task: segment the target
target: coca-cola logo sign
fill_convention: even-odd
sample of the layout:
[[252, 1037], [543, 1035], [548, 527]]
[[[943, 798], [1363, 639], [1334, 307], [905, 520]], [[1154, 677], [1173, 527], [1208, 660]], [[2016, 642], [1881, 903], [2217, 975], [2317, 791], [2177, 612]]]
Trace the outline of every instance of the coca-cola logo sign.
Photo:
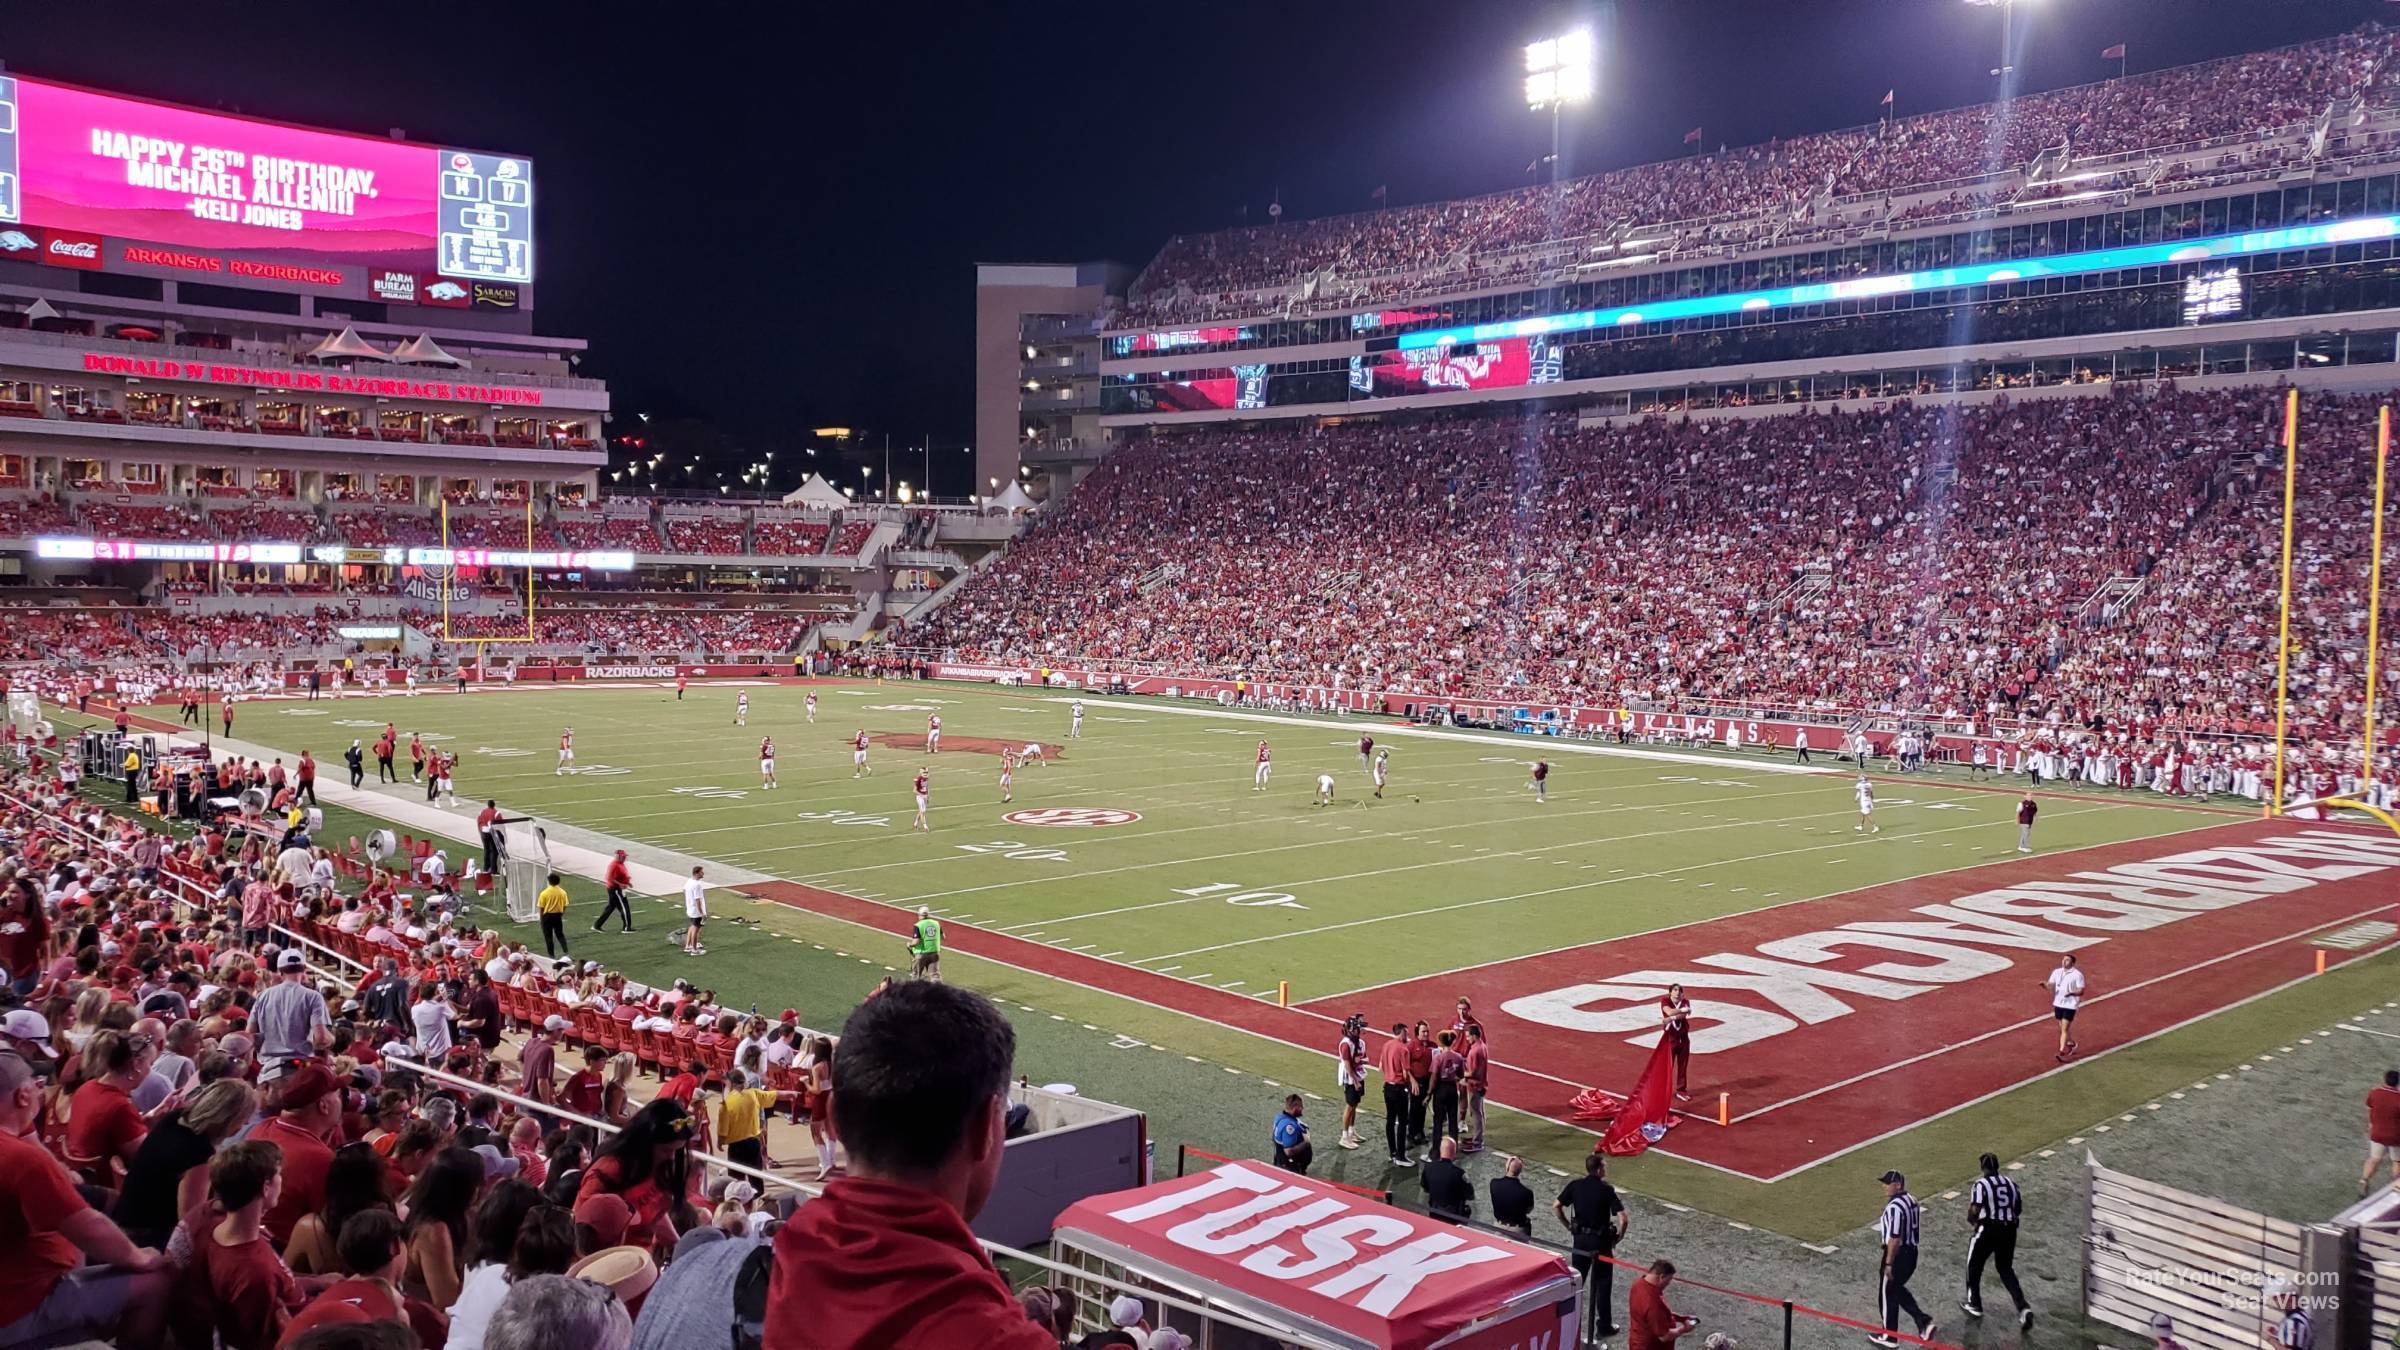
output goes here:
[[50, 264], [87, 270], [99, 270], [102, 266], [102, 239], [98, 236], [80, 232], [60, 230], [44, 230], [42, 260]]

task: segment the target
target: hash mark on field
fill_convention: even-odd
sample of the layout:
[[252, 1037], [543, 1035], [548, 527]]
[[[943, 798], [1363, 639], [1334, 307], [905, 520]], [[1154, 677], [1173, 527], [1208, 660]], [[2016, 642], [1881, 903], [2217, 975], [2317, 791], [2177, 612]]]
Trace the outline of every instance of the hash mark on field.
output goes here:
[[1656, 1203], [1669, 1210], [1680, 1213], [1689, 1213], [1694, 1212], [1688, 1207], [1659, 1199]]
[[2036, 1156], [2043, 1158], [2047, 1158], [2054, 1157], [2056, 1152], [2054, 1149], [2043, 1149]]
[[1109, 959], [1121, 955], [1121, 951], [1113, 951], [1105, 953], [1101, 953], [1097, 959]]
[[1233, 989], [1244, 985], [1245, 981], [1237, 979], [1226, 983], [1218, 987], [1225, 989]]
[[1154, 973], [1158, 973], [1162, 974], [1171, 973], [1180, 969], [1179, 965], [1159, 967]]
[[1815, 1244], [1815, 1243], [1801, 1242], [1800, 1245], [1807, 1249], [1820, 1254], [1830, 1255], [1835, 1253], [1839, 1250], [1837, 1246]]

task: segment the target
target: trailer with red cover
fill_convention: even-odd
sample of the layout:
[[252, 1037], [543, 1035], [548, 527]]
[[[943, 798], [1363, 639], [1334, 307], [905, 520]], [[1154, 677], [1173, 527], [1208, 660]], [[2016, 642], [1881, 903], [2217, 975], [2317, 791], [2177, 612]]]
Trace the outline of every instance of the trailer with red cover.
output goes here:
[[[1060, 1215], [1053, 1236], [1054, 1258], [1289, 1333], [1295, 1343], [1346, 1350], [1562, 1350], [1575, 1344], [1577, 1284], [1562, 1257], [1479, 1229], [1443, 1222], [1325, 1182], [1255, 1163], [1236, 1162], [1147, 1186], [1085, 1198]], [[1251, 1343], [1219, 1334], [1216, 1344]]]

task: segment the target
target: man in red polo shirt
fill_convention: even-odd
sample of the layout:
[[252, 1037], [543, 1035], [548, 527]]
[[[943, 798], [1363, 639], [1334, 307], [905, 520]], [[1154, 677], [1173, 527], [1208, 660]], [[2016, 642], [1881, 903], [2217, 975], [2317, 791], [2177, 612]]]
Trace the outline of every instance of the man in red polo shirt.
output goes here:
[[1692, 1330], [1698, 1319], [1676, 1315], [1664, 1300], [1664, 1294], [1677, 1270], [1671, 1261], [1661, 1259], [1654, 1262], [1644, 1276], [1634, 1283], [1628, 1294], [1627, 1350], [1671, 1350], [1680, 1336]]
[[1379, 1069], [1383, 1078], [1383, 1099], [1386, 1121], [1386, 1140], [1391, 1162], [1398, 1166], [1413, 1166], [1415, 1161], [1407, 1154], [1410, 1095], [1413, 1079], [1411, 1068], [1411, 1033], [1406, 1023], [1394, 1023], [1391, 1036], [1379, 1055]]
[[265, 1214], [262, 1223], [279, 1251], [301, 1216], [323, 1209], [327, 1174], [334, 1156], [331, 1141], [339, 1127], [342, 1098], [332, 1074], [319, 1062], [305, 1061], [269, 1088], [269, 1094], [278, 1104], [278, 1114], [251, 1130], [249, 1140], [274, 1143], [283, 1151], [281, 1195]]
[[56, 1160], [36, 1144], [20, 1138], [41, 1112], [42, 1086], [23, 1057], [0, 1053], [0, 1251], [8, 1255], [0, 1264], [0, 1344], [59, 1343], [110, 1337], [128, 1350], [146, 1350], [160, 1343], [173, 1268], [153, 1249], [136, 1247], [108, 1217], [90, 1208]]

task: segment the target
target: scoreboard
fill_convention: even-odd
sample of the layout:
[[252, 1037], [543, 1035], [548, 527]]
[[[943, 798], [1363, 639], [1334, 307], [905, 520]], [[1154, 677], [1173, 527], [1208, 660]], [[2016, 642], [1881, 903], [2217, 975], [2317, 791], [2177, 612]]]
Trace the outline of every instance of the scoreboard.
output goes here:
[[[306, 128], [111, 94], [33, 78], [0, 76], [0, 257], [71, 267], [174, 275], [221, 274], [246, 281], [366, 294], [373, 274], [377, 296], [431, 304], [488, 282], [511, 299], [534, 280], [534, 166], [527, 157]], [[402, 287], [390, 279], [404, 273], [422, 280]]]

